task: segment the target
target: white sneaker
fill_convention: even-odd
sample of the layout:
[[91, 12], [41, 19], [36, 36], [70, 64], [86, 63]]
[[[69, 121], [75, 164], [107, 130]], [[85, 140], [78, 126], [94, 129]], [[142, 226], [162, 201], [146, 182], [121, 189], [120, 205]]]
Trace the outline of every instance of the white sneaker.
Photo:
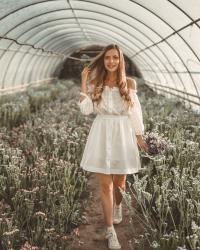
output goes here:
[[107, 229], [105, 238], [108, 239], [108, 248], [111, 249], [121, 249], [121, 246], [118, 240], [117, 235], [115, 231], [116, 230], [108, 231]]
[[113, 224], [119, 224], [122, 220], [122, 204], [121, 202], [117, 208], [115, 203], [114, 205], [113, 214]]

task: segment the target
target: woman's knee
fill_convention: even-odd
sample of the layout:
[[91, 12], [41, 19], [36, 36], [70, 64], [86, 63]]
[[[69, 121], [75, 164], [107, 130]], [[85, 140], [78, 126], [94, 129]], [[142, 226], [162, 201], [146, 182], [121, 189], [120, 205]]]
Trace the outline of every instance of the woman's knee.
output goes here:
[[126, 175], [114, 175], [113, 182], [115, 188], [118, 188], [119, 187], [123, 189], [124, 191], [126, 187]]

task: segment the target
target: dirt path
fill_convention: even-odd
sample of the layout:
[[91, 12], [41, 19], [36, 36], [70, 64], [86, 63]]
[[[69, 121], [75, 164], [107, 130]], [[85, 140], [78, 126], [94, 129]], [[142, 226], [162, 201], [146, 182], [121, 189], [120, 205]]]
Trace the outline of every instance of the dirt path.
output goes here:
[[[105, 227], [100, 197], [97, 177], [95, 174], [91, 174], [88, 184], [88, 188], [90, 193], [90, 198], [86, 201], [85, 214], [88, 224], [79, 226], [79, 233], [78, 240], [74, 242], [72, 250], [108, 250], [107, 241], [104, 237]], [[131, 238], [134, 243], [134, 236], [142, 233], [142, 229], [140, 225], [135, 218], [134, 224], [135, 226], [134, 233], [129, 222], [130, 218], [128, 209], [124, 201], [122, 202], [123, 212], [123, 221], [118, 225], [114, 225], [116, 231], [118, 236], [119, 241], [122, 247], [121, 250], [134, 250], [129, 245], [129, 241]], [[79, 244], [78, 242], [79, 239]]]

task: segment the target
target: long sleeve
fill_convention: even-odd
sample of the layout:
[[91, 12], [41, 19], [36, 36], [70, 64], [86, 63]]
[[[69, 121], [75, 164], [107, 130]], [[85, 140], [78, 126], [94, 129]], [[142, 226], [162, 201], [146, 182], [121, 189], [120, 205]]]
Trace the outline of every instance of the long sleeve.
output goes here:
[[138, 135], [143, 135], [144, 133], [144, 127], [142, 111], [141, 107], [140, 102], [137, 95], [137, 90], [131, 89], [130, 90], [130, 95], [134, 103], [133, 105], [134, 105], [133, 107], [129, 108], [128, 114], [131, 121], [131, 123], [135, 131], [135, 134]]
[[[80, 95], [86, 96], [85, 97], [81, 102], [80, 99], [77, 103], [78, 107], [79, 106], [81, 113], [85, 114], [83, 115], [88, 115], [94, 112], [94, 106], [92, 101], [90, 97], [86, 94], [82, 92], [80, 92]], [[89, 86], [89, 90], [91, 94], [92, 89], [93, 88]]]

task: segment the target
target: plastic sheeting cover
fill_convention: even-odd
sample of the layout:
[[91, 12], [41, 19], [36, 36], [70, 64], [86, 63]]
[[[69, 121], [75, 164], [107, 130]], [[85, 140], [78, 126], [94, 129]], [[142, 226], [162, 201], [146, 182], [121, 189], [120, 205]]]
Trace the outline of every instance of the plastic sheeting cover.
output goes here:
[[150, 1], [142, 0], [103, 0], [99, 1], [61, 0], [22, 0], [18, 1], [10, 0], [0, 0], [0, 66], [1, 70], [0, 79], [0, 94], [10, 89], [16, 89], [31, 83], [52, 79], [55, 68], [63, 63], [70, 54], [82, 48], [95, 44], [104, 46], [110, 43], [118, 43], [128, 57], [136, 63], [148, 84], [155, 89], [158, 93], [162, 92], [169, 96], [174, 95], [179, 97], [182, 101], [186, 100], [199, 110], [200, 99], [200, 1], [196, 0], [185, 1], [175, 0], [154, 0]]

